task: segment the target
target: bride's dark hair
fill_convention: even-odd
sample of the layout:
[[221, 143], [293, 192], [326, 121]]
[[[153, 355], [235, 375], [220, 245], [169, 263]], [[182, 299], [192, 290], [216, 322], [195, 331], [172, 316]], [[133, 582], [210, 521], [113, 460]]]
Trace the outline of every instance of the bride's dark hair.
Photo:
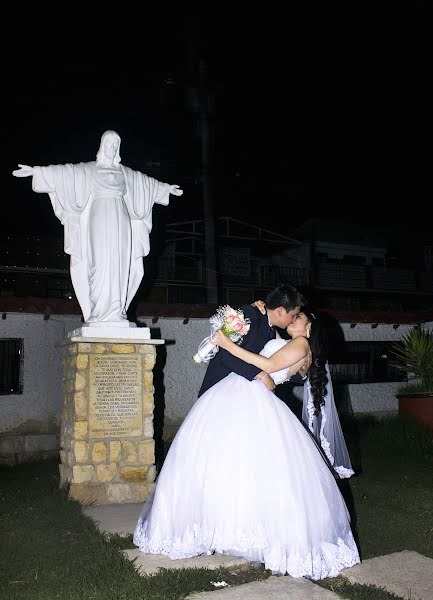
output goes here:
[[311, 324], [310, 335], [308, 339], [312, 355], [312, 362], [308, 374], [310, 386], [313, 398], [314, 410], [314, 414], [317, 415], [320, 413], [320, 407], [324, 405], [327, 389], [328, 377], [326, 371], [326, 365], [328, 349], [328, 345], [325, 332], [324, 324], [310, 309], [304, 308], [300, 311], [306, 315], [308, 320]]

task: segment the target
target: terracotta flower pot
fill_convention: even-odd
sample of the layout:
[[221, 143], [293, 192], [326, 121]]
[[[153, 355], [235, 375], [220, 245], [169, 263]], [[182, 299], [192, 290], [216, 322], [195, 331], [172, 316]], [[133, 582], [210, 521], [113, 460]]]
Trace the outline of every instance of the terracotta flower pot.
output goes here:
[[418, 392], [418, 393], [399, 395], [397, 397], [399, 401], [399, 415], [404, 418], [407, 418], [428, 426], [433, 431], [433, 393], [426, 393]]

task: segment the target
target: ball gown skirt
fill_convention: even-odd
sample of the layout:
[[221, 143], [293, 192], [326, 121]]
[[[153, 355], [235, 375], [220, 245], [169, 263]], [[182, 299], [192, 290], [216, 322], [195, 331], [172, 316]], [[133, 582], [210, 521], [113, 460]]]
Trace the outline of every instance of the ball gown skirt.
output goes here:
[[304, 427], [286, 405], [260, 381], [250, 381], [232, 373], [211, 388], [197, 400], [181, 426], [168, 452], [154, 491], [145, 503], [134, 532], [134, 543], [143, 553], [164, 554], [172, 559], [187, 558], [214, 551], [262, 563], [275, 574], [288, 574], [294, 577], [305, 576], [315, 580], [336, 576], [345, 568], [360, 562], [357, 548], [351, 531], [349, 513], [334, 478]]

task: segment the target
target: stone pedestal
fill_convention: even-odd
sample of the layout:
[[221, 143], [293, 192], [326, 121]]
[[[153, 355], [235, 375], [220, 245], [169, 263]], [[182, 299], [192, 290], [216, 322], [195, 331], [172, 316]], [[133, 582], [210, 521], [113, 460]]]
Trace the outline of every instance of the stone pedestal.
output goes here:
[[142, 503], [153, 489], [156, 475], [153, 421], [154, 398], [153, 371], [156, 356], [155, 345], [165, 342], [161, 340], [135, 340], [131, 343], [121, 343], [107, 339], [91, 342], [87, 339], [74, 337], [64, 344], [64, 405], [62, 413], [60, 483], [69, 485], [70, 496], [86, 504]]

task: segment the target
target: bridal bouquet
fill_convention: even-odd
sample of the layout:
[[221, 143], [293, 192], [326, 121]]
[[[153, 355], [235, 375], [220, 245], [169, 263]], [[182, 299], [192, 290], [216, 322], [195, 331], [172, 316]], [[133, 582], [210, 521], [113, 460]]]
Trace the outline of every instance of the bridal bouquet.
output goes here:
[[217, 330], [221, 330], [225, 335], [229, 336], [233, 342], [237, 342], [241, 340], [243, 336], [247, 334], [250, 328], [250, 320], [244, 317], [244, 311], [232, 309], [229, 305], [225, 305], [218, 308], [216, 314], [212, 316], [209, 320], [211, 327], [211, 334], [200, 343], [197, 353], [193, 356], [193, 360], [198, 363], [203, 362], [208, 362], [218, 351], [218, 347], [211, 341], [213, 335]]

